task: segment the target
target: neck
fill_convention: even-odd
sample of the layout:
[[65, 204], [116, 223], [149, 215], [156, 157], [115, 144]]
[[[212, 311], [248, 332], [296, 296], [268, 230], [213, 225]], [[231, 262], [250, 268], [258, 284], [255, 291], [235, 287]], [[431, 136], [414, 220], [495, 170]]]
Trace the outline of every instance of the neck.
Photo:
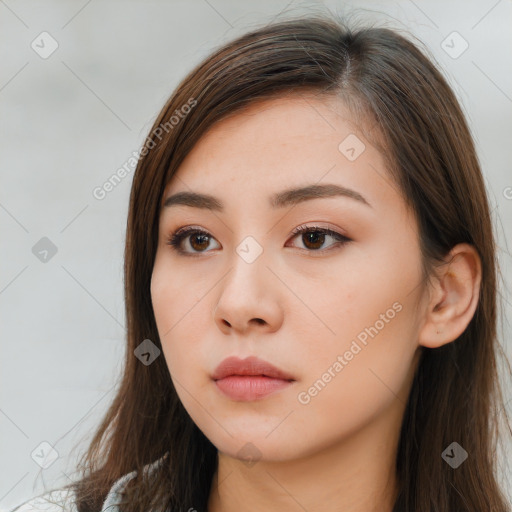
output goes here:
[[277, 461], [259, 460], [253, 465], [219, 452], [217, 471], [214, 475], [208, 505], [208, 512], [238, 512], [242, 510], [249, 512], [264, 510], [268, 512], [291, 510], [314, 512], [342, 511], [347, 512], [391, 512], [398, 493], [395, 462], [398, 443], [400, 414], [394, 418], [382, 417], [334, 445], [330, 444], [320, 451], [293, 460]]

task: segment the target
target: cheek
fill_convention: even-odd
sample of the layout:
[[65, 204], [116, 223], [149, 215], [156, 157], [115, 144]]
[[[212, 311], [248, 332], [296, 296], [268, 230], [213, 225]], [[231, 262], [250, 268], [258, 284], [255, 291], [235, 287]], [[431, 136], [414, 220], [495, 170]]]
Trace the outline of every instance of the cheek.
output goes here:
[[180, 296], [181, 283], [178, 282], [176, 275], [166, 268], [164, 259], [157, 255], [152, 275], [151, 284], [151, 297], [154, 314], [158, 332], [164, 355], [171, 374], [175, 373], [175, 368], [180, 368], [179, 361], [179, 350], [177, 351], [176, 343], [170, 341], [176, 339], [175, 333], [179, 328], [180, 320], [183, 316], [183, 301], [176, 298]]
[[[308, 370], [295, 395], [296, 419], [304, 426], [309, 428], [303, 428], [304, 444], [314, 446], [320, 437], [327, 445], [341, 437], [345, 437], [361, 429], [383, 414], [396, 414], [407, 401], [410, 384], [412, 376], [411, 371], [415, 350], [415, 346], [413, 342], [414, 328], [408, 320], [407, 314], [404, 308], [376, 334], [369, 329], [372, 335], [363, 330], [359, 331], [368, 335], [365, 344], [360, 341], [365, 336], [340, 338], [336, 345], [326, 346], [319, 346], [307, 356]], [[368, 329], [373, 325], [367, 322]]]
[[[363, 260], [354, 261], [344, 269], [333, 272], [327, 288], [328, 293], [314, 294], [304, 288], [300, 292], [308, 298], [308, 304], [323, 321], [313, 321], [303, 334], [303, 359], [308, 361], [305, 379], [301, 384], [302, 400], [298, 398], [297, 402], [321, 415], [333, 405], [331, 418], [334, 424], [348, 428], [350, 422], [367, 419], [397, 400], [406, 402], [411, 369], [417, 346], [416, 306], [419, 299], [421, 272], [416, 254], [410, 249], [408, 254], [396, 255], [391, 248], [380, 252], [377, 247]], [[315, 335], [313, 324], [322, 336]]]
[[204, 289], [197, 279], [192, 281], [184, 272], [180, 272], [164, 255], [157, 254], [151, 280], [151, 298], [156, 321], [159, 333], [165, 335], [161, 341], [163, 345], [168, 337], [172, 337], [175, 330], [184, 322], [190, 322], [190, 318], [197, 314], [202, 297], [201, 293]]
[[185, 281], [184, 274], [172, 270], [170, 265], [162, 258], [156, 256], [151, 282], [151, 297], [155, 319], [164, 357], [180, 399], [186, 401], [187, 397], [183, 395], [182, 388], [189, 389], [198, 385], [196, 381], [200, 372], [195, 370], [201, 363], [201, 344], [204, 339], [204, 330], [201, 326], [207, 317], [207, 301], [202, 299], [204, 295], [204, 288], [200, 286], [192, 286]]

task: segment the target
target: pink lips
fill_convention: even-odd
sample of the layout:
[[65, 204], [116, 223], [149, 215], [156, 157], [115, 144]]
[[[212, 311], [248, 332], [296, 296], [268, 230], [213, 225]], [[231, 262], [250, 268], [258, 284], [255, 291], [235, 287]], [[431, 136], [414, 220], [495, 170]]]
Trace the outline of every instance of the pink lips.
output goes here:
[[292, 376], [267, 362], [256, 357], [252, 356], [243, 360], [237, 357], [228, 357], [216, 368], [212, 376], [218, 388], [226, 395], [234, 400], [243, 401], [249, 401], [263, 398], [290, 385], [295, 380]]

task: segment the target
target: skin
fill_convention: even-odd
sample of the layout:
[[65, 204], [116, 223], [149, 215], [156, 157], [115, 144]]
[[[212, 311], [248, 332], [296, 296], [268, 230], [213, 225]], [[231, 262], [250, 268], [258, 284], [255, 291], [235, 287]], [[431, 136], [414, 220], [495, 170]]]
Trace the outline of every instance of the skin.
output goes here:
[[[475, 249], [463, 243], [455, 247], [429, 287], [422, 281], [417, 223], [387, 173], [382, 156], [357, 129], [339, 100], [299, 95], [264, 100], [214, 125], [194, 147], [167, 186], [162, 199], [182, 190], [212, 194], [226, 205], [223, 213], [180, 205], [161, 209], [159, 241], [151, 283], [151, 296], [164, 356], [180, 400], [196, 424], [219, 450], [219, 465], [211, 486], [209, 512], [305, 510], [309, 511], [390, 512], [397, 492], [395, 461], [399, 432], [405, 406], [422, 347], [434, 348], [455, 340], [467, 326], [476, 309], [481, 270]], [[257, 401], [235, 401], [220, 393], [210, 376], [220, 361], [232, 355], [240, 357], [257, 356], [292, 374], [296, 381], [283, 390]], [[359, 192], [371, 206], [343, 196], [318, 198], [275, 210], [268, 205], [269, 195], [295, 186], [333, 183]], [[306, 404], [298, 400], [348, 349], [364, 328], [372, 326], [397, 302], [402, 307], [352, 359]], [[166, 243], [168, 236], [182, 226], [195, 226], [210, 233], [210, 239], [199, 244], [193, 234], [182, 241], [182, 248], [195, 255], [181, 255]], [[291, 230], [301, 225], [329, 227], [351, 239], [343, 246], [328, 234], [314, 247], [305, 234], [291, 235]], [[356, 134], [366, 149], [352, 162], [337, 147], [349, 134]], [[250, 234], [264, 251], [250, 264], [235, 250]], [[243, 459], [244, 450], [253, 456], [252, 464]]]

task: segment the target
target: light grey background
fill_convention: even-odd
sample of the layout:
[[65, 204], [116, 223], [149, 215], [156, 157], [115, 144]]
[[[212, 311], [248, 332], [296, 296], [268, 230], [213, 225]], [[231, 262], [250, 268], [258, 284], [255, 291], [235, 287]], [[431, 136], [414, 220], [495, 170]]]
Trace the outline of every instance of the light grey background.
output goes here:
[[[0, 510], [5, 510], [47, 489], [69, 482], [77, 457], [82, 453], [114, 393], [125, 348], [122, 261], [129, 191], [133, 172], [101, 201], [94, 198], [92, 190], [101, 185], [139, 149], [157, 114], [181, 78], [213, 48], [284, 11], [298, 13], [322, 10], [324, 5], [340, 13], [357, 11], [359, 17], [411, 32], [424, 41], [459, 96], [472, 127], [490, 195], [499, 241], [499, 258], [507, 284], [511, 282], [510, 244], [512, 211], [511, 135], [512, 121], [511, 0], [447, 1], [418, 0], [313, 2], [209, 0], [169, 1], [30, 1], [0, 0], [1, 73], [0, 78], [1, 130], [1, 168], [0, 215], [2, 255], [0, 273], [1, 342], [0, 375]], [[502, 289], [504, 308], [502, 343], [510, 355], [511, 287]], [[40, 442], [49, 442], [60, 457], [44, 471], [30, 456], [41, 452]], [[31, 249], [45, 236], [57, 247], [57, 253], [44, 264]], [[49, 58], [42, 58], [31, 46], [48, 51], [52, 40], [39, 35], [46, 30], [59, 46]], [[467, 41], [468, 47], [458, 58], [453, 58]]]

